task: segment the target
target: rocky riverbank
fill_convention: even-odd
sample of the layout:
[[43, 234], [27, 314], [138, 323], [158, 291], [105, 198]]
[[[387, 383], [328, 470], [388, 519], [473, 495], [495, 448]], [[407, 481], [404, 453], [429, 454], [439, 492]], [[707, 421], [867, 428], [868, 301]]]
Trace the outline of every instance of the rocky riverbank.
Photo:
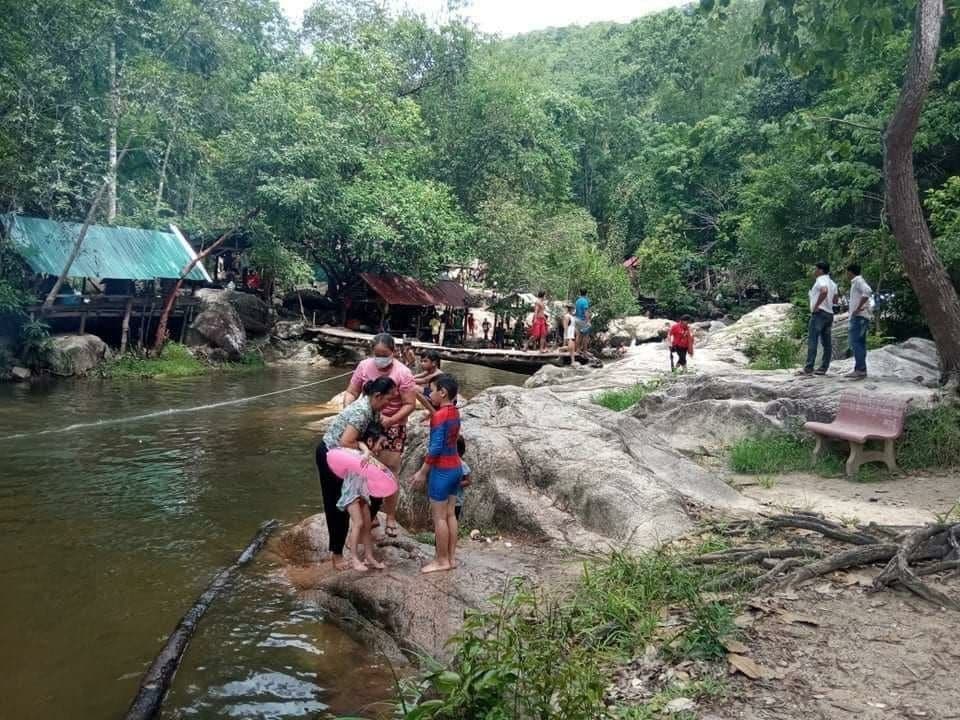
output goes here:
[[9, 370], [0, 369], [0, 380], [28, 381], [43, 374], [61, 377], [99, 376], [103, 377], [126, 376], [150, 377], [195, 375], [213, 371], [272, 365], [306, 364], [318, 367], [330, 367], [332, 360], [322, 355], [317, 345], [304, 339], [306, 326], [302, 320], [280, 319], [266, 303], [255, 295], [228, 290], [202, 289], [195, 294], [201, 302], [200, 310], [184, 333], [185, 347], [174, 343], [176, 359], [151, 357], [142, 352], [131, 351], [120, 357], [102, 338], [90, 333], [79, 334], [71, 333], [54, 335], [37, 344], [35, 369], [31, 370], [20, 359], [13, 358]]
[[[325, 531], [322, 516], [311, 517], [284, 535], [275, 548], [290, 579], [303, 594], [348, 619], [367, 638], [398, 651], [416, 648], [442, 654], [444, 640], [457, 629], [464, 608], [481, 607], [513, 575], [547, 583], [565, 575], [565, 561], [595, 552], [648, 549], [689, 532], [704, 513], [725, 516], [751, 514], [759, 506], [727, 485], [725, 473], [697, 463], [697, 455], [716, 454], [733, 440], [759, 430], [833, 416], [842, 391], [855, 390], [910, 398], [914, 408], [936, 403], [937, 359], [931, 342], [916, 339], [870, 353], [871, 379], [858, 384], [840, 377], [852, 361], [837, 362], [828, 378], [799, 378], [791, 371], [749, 371], [742, 347], [752, 334], [779, 332], [787, 315], [783, 306], [761, 308], [734, 325], [703, 333], [690, 373], [670, 376], [666, 347], [658, 343], [633, 346], [626, 358], [596, 370], [547, 367], [529, 379], [525, 388], [495, 386], [479, 394], [461, 409], [468, 461], [476, 478], [464, 508], [464, 526], [503, 534], [513, 540], [510, 551], [464, 542], [460, 567], [452, 573], [427, 580], [417, 573], [421, 559], [433, 550], [408, 538], [387, 548], [390, 569], [384, 574], [333, 573], [315, 568], [324, 561]], [[608, 410], [592, 401], [600, 392], [627, 388], [657, 378], [661, 387], [625, 413]], [[426, 427], [414, 416], [401, 479], [405, 483], [425, 451]], [[409, 528], [426, 527], [428, 515], [424, 498], [405, 487], [400, 520]]]

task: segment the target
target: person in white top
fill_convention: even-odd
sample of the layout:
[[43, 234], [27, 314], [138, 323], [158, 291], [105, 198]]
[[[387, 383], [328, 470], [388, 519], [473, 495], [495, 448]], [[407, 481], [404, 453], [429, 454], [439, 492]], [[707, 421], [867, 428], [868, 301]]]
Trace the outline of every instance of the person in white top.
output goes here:
[[867, 353], [867, 336], [872, 315], [872, 299], [873, 291], [861, 275], [861, 269], [859, 263], [852, 263], [847, 266], [847, 274], [850, 281], [849, 314], [849, 341], [855, 360], [854, 370], [846, 376], [855, 379], [863, 379], [867, 377], [866, 357]]
[[562, 319], [565, 348], [570, 352], [570, 363], [571, 367], [576, 367], [576, 327], [575, 318], [573, 314], [574, 306], [571, 302], [565, 305], [565, 313]]
[[[830, 277], [830, 268], [827, 262], [823, 261], [816, 263], [814, 271], [815, 281], [809, 293], [810, 317], [808, 335], [808, 349], [806, 363], [800, 375], [826, 375], [830, 364], [832, 352], [832, 328], [834, 316], [834, 306], [838, 290], [836, 285]], [[816, 360], [818, 345], [822, 345], [823, 351], [820, 368], [815, 371], [814, 366]]]

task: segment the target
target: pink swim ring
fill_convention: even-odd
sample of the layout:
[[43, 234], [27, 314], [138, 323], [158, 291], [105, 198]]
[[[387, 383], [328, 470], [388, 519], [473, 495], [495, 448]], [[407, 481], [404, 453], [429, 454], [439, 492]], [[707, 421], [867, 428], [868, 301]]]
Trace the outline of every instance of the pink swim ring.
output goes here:
[[380, 498], [389, 497], [398, 491], [398, 483], [392, 472], [371, 461], [365, 461], [362, 451], [347, 448], [337, 448], [327, 451], [327, 462], [330, 469], [333, 473], [342, 479], [346, 477], [348, 473], [354, 473], [363, 477], [366, 482], [368, 491], [371, 497]]

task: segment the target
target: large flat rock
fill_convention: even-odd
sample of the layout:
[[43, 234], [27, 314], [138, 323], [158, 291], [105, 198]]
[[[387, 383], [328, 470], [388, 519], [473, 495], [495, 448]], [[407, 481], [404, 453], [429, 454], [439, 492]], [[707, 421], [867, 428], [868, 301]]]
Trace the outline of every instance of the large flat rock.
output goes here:
[[403, 531], [392, 545], [381, 547], [378, 552], [388, 568], [382, 572], [333, 571], [328, 559], [326, 526], [322, 515], [314, 515], [285, 532], [270, 546], [283, 565], [283, 573], [304, 599], [327, 611], [334, 621], [397, 664], [405, 664], [407, 656], [427, 655], [441, 659], [449, 658], [448, 638], [459, 630], [467, 610], [490, 607], [490, 598], [504, 591], [514, 578], [529, 578], [544, 582], [576, 570], [578, 565], [558, 560], [556, 555], [528, 545], [462, 541], [456, 570], [445, 573], [422, 574], [419, 567], [433, 555], [433, 546], [420, 544]]

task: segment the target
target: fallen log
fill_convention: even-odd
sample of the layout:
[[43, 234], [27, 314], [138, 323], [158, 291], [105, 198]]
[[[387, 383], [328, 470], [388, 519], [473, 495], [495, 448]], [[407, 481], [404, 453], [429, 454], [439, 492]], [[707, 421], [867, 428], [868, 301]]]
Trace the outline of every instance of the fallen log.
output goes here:
[[275, 519], [263, 524], [251, 541], [233, 564], [217, 573], [205, 590], [181, 619], [140, 682], [137, 694], [125, 716], [125, 720], [151, 720], [158, 715], [164, 698], [201, 619], [216, 598], [241, 567], [249, 563], [262, 548], [271, 534], [279, 525]]

